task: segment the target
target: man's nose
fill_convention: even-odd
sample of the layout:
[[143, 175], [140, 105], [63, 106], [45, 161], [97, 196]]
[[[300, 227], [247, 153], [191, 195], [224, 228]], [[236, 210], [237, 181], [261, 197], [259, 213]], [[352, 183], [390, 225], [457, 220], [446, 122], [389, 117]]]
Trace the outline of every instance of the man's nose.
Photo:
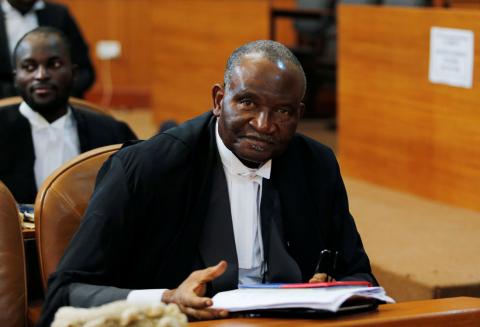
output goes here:
[[257, 131], [264, 134], [272, 134], [275, 128], [274, 123], [272, 119], [273, 118], [271, 113], [270, 110], [261, 110], [256, 113], [256, 114], [254, 118], [250, 121], [251, 126]]
[[41, 65], [39, 65], [35, 75], [36, 80], [37, 79], [44, 80], [44, 79], [48, 79], [50, 76], [49, 72], [47, 68]]

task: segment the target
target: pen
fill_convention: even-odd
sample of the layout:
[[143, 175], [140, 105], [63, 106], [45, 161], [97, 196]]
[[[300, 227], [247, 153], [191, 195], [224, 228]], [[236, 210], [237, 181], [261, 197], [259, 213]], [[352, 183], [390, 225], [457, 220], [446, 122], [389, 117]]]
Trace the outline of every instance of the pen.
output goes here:
[[325, 265], [325, 261], [327, 263], [327, 267], [328, 267], [328, 263], [331, 252], [330, 250], [326, 249], [325, 249], [320, 252], [319, 260], [318, 258], [318, 260], [314, 271], [315, 275], [317, 273], [326, 272], [326, 270], [321, 266]]
[[333, 276], [335, 273], [337, 262], [339, 252], [337, 251], [332, 252], [331, 250], [325, 249], [320, 252], [320, 255], [314, 271], [315, 274], [320, 273], [324, 273], [328, 276], [327, 277], [326, 281], [329, 282], [329, 281], [333, 281]]
[[332, 281], [334, 280], [333, 275], [335, 274], [337, 262], [338, 254], [340, 252], [336, 251], [333, 253], [333, 257], [331, 257], [329, 268], [330, 268], [327, 274], [327, 281]]

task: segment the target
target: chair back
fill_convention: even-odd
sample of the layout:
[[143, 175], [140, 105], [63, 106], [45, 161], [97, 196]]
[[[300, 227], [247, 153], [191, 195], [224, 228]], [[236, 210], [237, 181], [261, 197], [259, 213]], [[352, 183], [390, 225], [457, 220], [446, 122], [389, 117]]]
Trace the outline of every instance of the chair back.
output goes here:
[[[105, 108], [91, 102], [81, 99], [73, 97], [69, 97], [69, 103], [76, 108], [86, 109], [107, 115], [110, 115], [109, 110]], [[18, 96], [14, 96], [16, 97], [11, 97], [0, 99], [0, 108], [13, 105], [18, 105], [22, 102], [22, 98]]]
[[26, 273], [24, 248], [21, 225], [18, 211], [15, 199], [6, 186], [0, 181], [0, 326], [5, 327], [11, 327], [26, 326], [27, 306]]
[[48, 177], [41, 187], [37, 195], [35, 203], [35, 232], [43, 287], [46, 289], [49, 275], [54, 272], [66, 248], [78, 227], [85, 211], [93, 191], [97, 174], [103, 163], [120, 148], [122, 144], [116, 144], [99, 148], [83, 153], [60, 167]]

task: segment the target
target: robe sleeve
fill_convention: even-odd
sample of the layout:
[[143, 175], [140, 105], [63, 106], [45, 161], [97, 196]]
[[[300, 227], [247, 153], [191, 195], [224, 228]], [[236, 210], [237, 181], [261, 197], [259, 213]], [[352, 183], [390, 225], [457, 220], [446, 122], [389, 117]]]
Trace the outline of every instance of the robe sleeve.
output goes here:
[[76, 307], [86, 308], [98, 306], [109, 303], [115, 301], [128, 299], [127, 298], [131, 290], [127, 289], [123, 289], [115, 287], [103, 286], [80, 283], [71, 283], [69, 289], [69, 305]]

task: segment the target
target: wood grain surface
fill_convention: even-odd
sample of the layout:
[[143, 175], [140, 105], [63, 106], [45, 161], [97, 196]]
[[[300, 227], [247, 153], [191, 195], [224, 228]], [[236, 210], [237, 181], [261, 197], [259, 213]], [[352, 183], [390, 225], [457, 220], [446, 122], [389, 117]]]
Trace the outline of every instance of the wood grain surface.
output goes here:
[[347, 315], [339, 317], [318, 319], [305, 319], [255, 318], [237, 318], [198, 322], [191, 323], [191, 326], [198, 327], [208, 326], [213, 327], [290, 327], [327, 326], [331, 327], [348, 326], [420, 326], [427, 327], [448, 326], [452, 327], [467, 326], [477, 326], [480, 319], [480, 298], [457, 297], [459, 298], [452, 298], [421, 301], [407, 302], [379, 306], [378, 311]]
[[268, 35], [268, 1], [248, 0], [232, 2], [228, 1], [204, 0], [164, 0], [155, 2], [152, 9], [153, 21], [151, 39], [154, 45], [152, 74], [153, 82], [153, 105], [156, 121], [173, 118], [182, 121], [211, 109], [212, 105], [211, 92], [213, 84], [223, 82], [223, 73], [227, 58], [233, 50], [244, 43], [258, 39], [265, 39]]
[[[107, 106], [150, 107], [154, 110], [155, 121], [159, 123], [167, 118], [182, 121], [210, 109], [211, 105], [211, 88], [213, 84], [223, 80], [223, 71], [227, 58], [234, 49], [249, 41], [269, 38], [269, 5], [292, 8], [295, 4], [295, 0], [244, 0], [240, 1], [222, 0], [102, 0], [58, 0], [68, 6], [78, 22], [90, 46], [91, 53], [97, 72], [97, 81], [86, 98], [101, 103], [110, 74], [113, 87], [111, 103], [102, 103]], [[119, 40], [122, 45], [122, 57], [109, 63], [98, 60], [95, 56], [95, 44], [101, 40]], [[290, 18], [278, 22], [278, 34], [282, 42], [292, 44], [295, 37]]]
[[478, 67], [480, 49], [475, 46], [475, 63], [473, 88], [469, 89], [429, 83], [428, 77], [430, 28], [434, 26], [473, 30], [475, 37], [475, 45], [480, 43], [480, 11], [363, 6], [345, 5], [339, 8], [339, 149], [342, 167], [348, 175], [389, 187], [474, 210], [480, 211], [480, 77]]
[[[84, 36], [90, 47], [90, 54], [96, 70], [97, 76], [96, 82], [87, 95], [88, 99], [99, 103], [106, 101], [103, 105], [108, 106], [147, 107], [151, 105], [152, 61], [153, 44], [151, 40], [151, 17], [153, 5], [157, 1], [151, 0], [58, 0], [58, 2], [67, 5], [75, 18]], [[99, 60], [95, 54], [95, 46], [99, 40], [115, 40], [120, 41], [122, 49], [121, 57], [107, 62]], [[111, 99], [105, 98], [110, 83], [112, 86]]]

